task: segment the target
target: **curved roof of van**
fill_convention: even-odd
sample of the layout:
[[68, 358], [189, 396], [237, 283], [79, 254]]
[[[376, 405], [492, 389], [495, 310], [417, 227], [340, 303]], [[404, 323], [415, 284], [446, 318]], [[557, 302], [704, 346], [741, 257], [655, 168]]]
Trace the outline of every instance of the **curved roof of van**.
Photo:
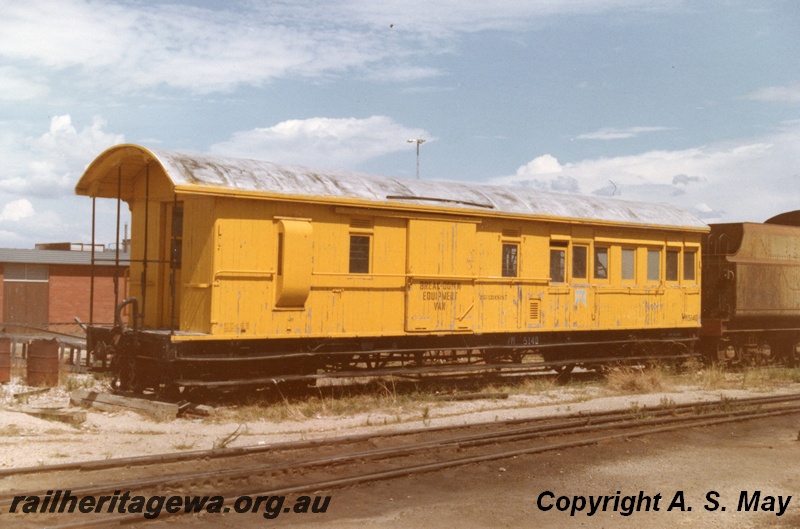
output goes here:
[[88, 167], [76, 186], [76, 194], [100, 197], [117, 198], [118, 191], [124, 201], [132, 199], [134, 181], [154, 167], [167, 178], [174, 192], [245, 196], [322, 202], [354, 206], [412, 210], [447, 210], [450, 214], [518, 216], [645, 226], [689, 229], [695, 231], [705, 231], [709, 228], [702, 220], [682, 209], [672, 205], [626, 201], [605, 197], [551, 193], [534, 189], [444, 181], [421, 180], [373, 175], [339, 170], [322, 170], [296, 165], [279, 164], [265, 161], [183, 153], [150, 149], [135, 145], [118, 145], [103, 152]]

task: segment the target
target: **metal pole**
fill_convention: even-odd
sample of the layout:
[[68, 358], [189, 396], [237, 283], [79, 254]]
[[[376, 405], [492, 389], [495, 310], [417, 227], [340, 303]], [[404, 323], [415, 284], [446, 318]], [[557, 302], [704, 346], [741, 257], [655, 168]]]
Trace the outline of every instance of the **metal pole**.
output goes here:
[[119, 238], [120, 223], [121, 207], [121, 164], [118, 168], [117, 196], [116, 221], [116, 237], [115, 244], [116, 242], [115, 261], [114, 284], [114, 297], [115, 299], [114, 304], [115, 308], [119, 302], [119, 268], [120, 264], [119, 247], [120, 242]]
[[176, 217], [177, 199], [177, 194], [175, 191], [173, 200], [173, 204], [170, 227], [171, 232], [170, 257], [171, 266], [170, 277], [170, 294], [171, 298], [170, 319], [170, 335], [174, 335], [175, 327], [175, 313], [176, 291], [176, 269], [177, 265], [176, 252], [176, 240], [175, 227], [174, 225]]
[[416, 179], [419, 179], [419, 161], [420, 143], [416, 141]]
[[141, 292], [142, 304], [140, 318], [143, 327], [145, 326], [146, 300], [147, 286], [148, 264], [149, 213], [150, 201], [149, 189], [150, 177], [150, 163], [148, 162], [146, 166], [145, 185], [145, 203], [144, 226], [144, 255], [141, 276]]
[[425, 139], [416, 138], [414, 139], [408, 139], [407, 142], [416, 144], [416, 178], [418, 179], [420, 178], [419, 167], [419, 163], [420, 145], [426, 141]]
[[90, 289], [89, 323], [92, 326], [94, 322], [93, 318], [94, 314], [93, 308], [94, 300], [95, 276], [95, 252], [96, 230], [96, 197], [92, 197], [92, 205], [91, 246]]

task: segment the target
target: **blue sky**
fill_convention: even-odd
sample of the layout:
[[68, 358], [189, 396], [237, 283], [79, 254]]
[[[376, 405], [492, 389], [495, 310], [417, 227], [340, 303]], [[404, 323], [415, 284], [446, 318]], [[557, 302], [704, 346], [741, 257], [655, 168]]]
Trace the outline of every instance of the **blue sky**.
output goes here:
[[[680, 205], [709, 222], [760, 221], [800, 205], [800, 4], [794, 0], [608, 0], [298, 1], [0, 0], [0, 247], [30, 247], [44, 241], [88, 241], [90, 237], [90, 200], [73, 196], [73, 188], [88, 163], [108, 146], [124, 142], [162, 149], [244, 157], [415, 178], [415, 151], [408, 138], [426, 138], [419, 153], [421, 178], [509, 185]], [[100, 242], [113, 242], [114, 204], [100, 204]]]

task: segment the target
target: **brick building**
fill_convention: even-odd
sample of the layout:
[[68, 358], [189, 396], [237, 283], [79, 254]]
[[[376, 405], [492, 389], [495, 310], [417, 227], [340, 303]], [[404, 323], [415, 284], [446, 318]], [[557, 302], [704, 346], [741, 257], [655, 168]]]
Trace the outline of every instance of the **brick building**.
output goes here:
[[[97, 247], [94, 253], [94, 268], [92, 262], [91, 245], [59, 243], [57, 244], [37, 245], [37, 249], [16, 249], [0, 248], [0, 277], [3, 287], [0, 291], [0, 323], [8, 333], [28, 333], [37, 329], [44, 329], [55, 332], [78, 335], [83, 334], [75, 320], [77, 316], [84, 324], [92, 321], [97, 324], [113, 323], [115, 302], [123, 300], [127, 292], [128, 254], [120, 253], [118, 262], [116, 251], [103, 251], [102, 247]], [[94, 301], [92, 309], [90, 302], [92, 289]]]

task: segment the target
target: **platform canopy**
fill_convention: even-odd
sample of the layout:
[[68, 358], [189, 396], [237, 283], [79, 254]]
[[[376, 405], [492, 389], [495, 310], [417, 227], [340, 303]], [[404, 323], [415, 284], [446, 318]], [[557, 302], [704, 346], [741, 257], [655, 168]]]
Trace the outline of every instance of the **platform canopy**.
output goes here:
[[703, 221], [682, 209], [671, 205], [625, 201], [604, 197], [550, 193], [534, 189], [388, 177], [338, 170], [322, 170], [294, 165], [279, 164], [263, 161], [171, 152], [126, 144], [113, 147], [100, 154], [88, 167], [76, 186], [76, 194], [96, 197], [119, 198], [127, 202], [134, 198], [134, 183], [145, 174], [166, 179], [173, 193], [248, 196], [254, 198], [269, 198], [324, 202], [339, 205], [387, 208], [405, 210], [446, 210], [453, 213], [476, 215], [518, 216], [592, 222], [707, 231], [708, 227]]

